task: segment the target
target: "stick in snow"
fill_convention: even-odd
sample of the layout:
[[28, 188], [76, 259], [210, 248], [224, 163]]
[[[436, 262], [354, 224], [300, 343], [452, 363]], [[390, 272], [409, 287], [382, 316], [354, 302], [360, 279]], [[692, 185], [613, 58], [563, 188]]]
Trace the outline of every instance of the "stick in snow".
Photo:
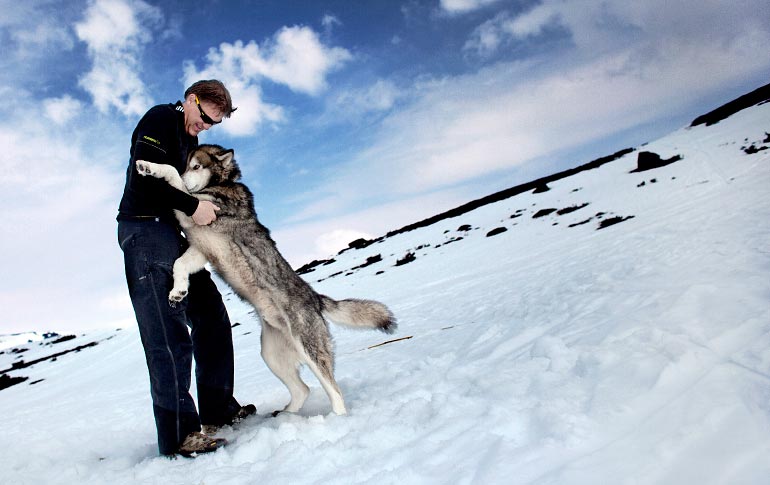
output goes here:
[[410, 339], [414, 337], [412, 336], [408, 336], [406, 337], [400, 338], [387, 341], [368, 347], [366, 349], [370, 349], [385, 345], [391, 343], [395, 342]]

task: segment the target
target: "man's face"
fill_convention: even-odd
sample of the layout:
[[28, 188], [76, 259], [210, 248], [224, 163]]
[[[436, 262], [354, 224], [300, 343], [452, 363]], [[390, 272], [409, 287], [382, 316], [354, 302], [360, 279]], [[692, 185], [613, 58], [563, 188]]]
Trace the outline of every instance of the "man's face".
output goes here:
[[213, 124], [205, 122], [202, 118], [201, 110], [213, 121], [217, 123], [222, 121], [223, 116], [219, 109], [215, 105], [208, 101], [198, 99], [199, 105], [196, 101], [196, 95], [190, 94], [185, 100], [184, 105], [185, 127], [188, 134], [192, 136], [198, 136], [200, 132], [210, 129]]

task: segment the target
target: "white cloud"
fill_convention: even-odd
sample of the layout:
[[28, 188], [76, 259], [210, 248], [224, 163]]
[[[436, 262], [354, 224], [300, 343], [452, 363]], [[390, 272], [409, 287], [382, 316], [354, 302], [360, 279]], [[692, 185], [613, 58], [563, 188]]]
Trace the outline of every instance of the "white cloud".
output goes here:
[[481, 57], [486, 57], [494, 53], [502, 46], [513, 40], [518, 40], [541, 34], [545, 27], [558, 23], [560, 18], [559, 14], [551, 5], [542, 4], [521, 15], [514, 17], [506, 11], [501, 12], [475, 29], [463, 48], [467, 51], [473, 51]]
[[285, 120], [285, 112], [281, 107], [263, 101], [260, 83], [265, 80], [284, 85], [293, 91], [313, 96], [320, 94], [327, 87], [326, 77], [352, 58], [351, 54], [343, 48], [325, 46], [316, 33], [308, 27], [284, 27], [261, 46], [252, 41], [245, 45], [240, 40], [232, 44], [223, 43], [216, 49], [210, 49], [206, 58], [206, 66], [199, 71], [192, 61], [185, 62], [185, 83], [188, 85], [197, 80], [214, 78], [222, 80], [230, 91], [235, 105], [239, 108], [223, 127], [231, 135], [251, 135], [260, 124], [266, 121], [279, 122]]
[[[502, 170], [650, 122], [673, 111], [681, 110], [716, 86], [727, 85], [743, 78], [742, 74], [727, 67], [743, 63], [746, 74], [753, 74], [751, 64], [756, 58], [756, 51], [743, 53], [737, 50], [721, 50], [712, 45], [694, 46], [679, 45], [679, 50], [645, 65], [637, 64], [637, 51], [628, 50], [555, 72], [549, 72], [533, 77], [528, 65], [500, 65], [473, 77], [440, 84], [430, 90], [413, 112], [400, 114], [391, 121], [391, 129], [382, 146], [375, 146], [376, 153], [390, 152], [396, 155], [380, 158], [382, 164], [403, 175], [391, 178], [394, 186], [417, 191], [462, 182], [472, 178]], [[396, 127], [400, 124], [410, 127], [412, 135], [406, 134]], [[473, 93], [473, 86], [484, 85], [484, 93]], [[410, 146], [409, 153], [399, 153], [398, 146]], [[466, 97], [460, 102], [441, 101], [462, 96]], [[770, 60], [770, 55], [765, 54], [765, 66]], [[710, 78], [710, 83], [704, 85], [703, 78]], [[756, 39], [756, 50], [763, 42]]]
[[335, 26], [342, 25], [342, 22], [336, 16], [329, 14], [325, 14], [322, 19], [322, 25], [324, 28], [326, 34], [328, 35]]
[[[676, 49], [679, 44], [692, 44], [704, 42], [721, 46], [719, 41], [728, 43], [751, 30], [767, 31], [762, 18], [750, 13], [762, 10], [764, 4], [759, 0], [744, 0], [732, 4], [716, 0], [709, 0], [699, 3], [697, 9], [688, 3], [674, 3], [658, 0], [643, 2], [629, 2], [622, 0], [611, 0], [580, 2], [566, 2], [562, 0], [544, 0], [516, 15], [504, 10], [482, 24], [473, 32], [465, 45], [465, 49], [486, 56], [509, 46], [514, 42], [543, 34], [548, 26], [559, 26], [569, 35], [579, 54], [591, 57], [628, 48], [646, 50], [654, 55], [669, 49]], [[456, 0], [462, 3], [466, 0]]]
[[498, 2], [500, 0], [440, 0], [440, 8], [445, 11], [452, 14], [461, 14], [480, 9], [481, 8]]
[[104, 114], [111, 106], [127, 116], [143, 114], [153, 102], [139, 76], [141, 69], [141, 55], [145, 47], [152, 39], [152, 30], [162, 25], [163, 17], [159, 8], [150, 5], [140, 0], [129, 2], [125, 0], [95, 0], [86, 11], [83, 20], [75, 25], [75, 30], [79, 39], [87, 44], [88, 51], [93, 63], [92, 70], [80, 79], [80, 86], [91, 94], [95, 106]]
[[328, 47], [322, 44], [316, 33], [308, 27], [284, 27], [274, 37], [273, 41], [263, 46], [264, 55], [250, 55], [243, 58], [244, 75], [263, 76], [274, 82], [288, 86], [292, 90], [311, 95], [317, 94], [326, 88], [326, 75], [352, 58], [347, 50], [337, 47]]
[[43, 100], [43, 107], [46, 117], [52, 121], [57, 125], [62, 126], [78, 116], [82, 109], [82, 103], [69, 95], [65, 95], [59, 98], [51, 98]]
[[68, 51], [74, 47], [74, 39], [67, 29], [59, 26], [49, 21], [45, 20], [26, 29], [16, 26], [19, 29], [12, 31], [12, 37], [18, 45], [18, 49], [17, 54], [23, 59], [40, 55], [59, 50]]
[[[50, 329], [102, 327], [127, 318], [125, 306], [110, 309], [96, 308], [96, 304], [107, 294], [125, 290], [119, 275], [122, 270], [120, 253], [115, 240], [115, 216], [122, 185], [122, 163], [110, 154], [113, 145], [93, 141], [114, 139], [115, 133], [87, 123], [68, 124], [65, 129], [52, 129], [48, 116], [64, 120], [68, 115], [62, 113], [62, 106], [75, 106], [78, 102], [65, 96], [39, 103], [29, 98], [13, 103], [30, 115], [12, 123], [0, 125], [0, 143], [4, 148], [0, 161], [0, 204], [8, 209], [0, 229], [0, 266], [8, 277], [0, 281], [0, 324], [20, 329]], [[87, 149], [80, 148], [83, 140], [88, 140]]]
[[500, 25], [510, 21], [509, 17], [507, 13], [502, 13], [497, 15], [494, 19], [488, 21], [476, 28], [464, 45], [464, 50], [473, 52], [480, 57], [487, 57], [497, 51], [500, 45], [505, 39], [505, 25]]
[[391, 81], [380, 79], [370, 86], [359, 88], [347, 89], [340, 92], [331, 100], [335, 117], [341, 114], [352, 117], [371, 112], [382, 112], [390, 110], [404, 93]]
[[[51, 87], [44, 79], [53, 72], [61, 72], [63, 58], [70, 59], [76, 40], [74, 34], [69, 27], [68, 19], [73, 9], [71, 5], [54, 4], [52, 0], [29, 0], [21, 2], [14, 0], [0, 0], [0, 41], [4, 50], [0, 61], [0, 84], [5, 87], [12, 86], [14, 92], [24, 89], [33, 89], [40, 84]], [[64, 66], [71, 67], [69, 62]]]

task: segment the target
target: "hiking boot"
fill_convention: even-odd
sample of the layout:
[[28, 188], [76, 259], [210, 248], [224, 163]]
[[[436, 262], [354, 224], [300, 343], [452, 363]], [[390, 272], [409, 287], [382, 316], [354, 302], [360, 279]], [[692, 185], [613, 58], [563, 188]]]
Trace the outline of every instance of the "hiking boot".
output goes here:
[[178, 449], [179, 454], [186, 457], [191, 457], [200, 454], [212, 452], [226, 445], [227, 441], [222, 438], [211, 438], [199, 432], [191, 432], [185, 439]]
[[233, 426], [237, 425], [248, 417], [256, 414], [257, 410], [254, 404], [249, 404], [239, 408], [230, 418], [228, 423], [217, 425], [206, 424], [202, 425], [202, 432], [207, 435], [214, 435], [223, 427], [228, 425]]

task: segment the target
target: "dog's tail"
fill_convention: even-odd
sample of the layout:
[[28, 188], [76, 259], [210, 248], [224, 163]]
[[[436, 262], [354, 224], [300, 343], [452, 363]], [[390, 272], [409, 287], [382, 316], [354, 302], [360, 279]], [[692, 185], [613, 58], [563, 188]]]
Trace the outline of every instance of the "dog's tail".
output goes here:
[[390, 310], [383, 304], [377, 301], [357, 299], [347, 299], [338, 301], [320, 294], [323, 315], [335, 323], [355, 328], [368, 328], [377, 329], [387, 333], [393, 333], [397, 328], [396, 319]]

